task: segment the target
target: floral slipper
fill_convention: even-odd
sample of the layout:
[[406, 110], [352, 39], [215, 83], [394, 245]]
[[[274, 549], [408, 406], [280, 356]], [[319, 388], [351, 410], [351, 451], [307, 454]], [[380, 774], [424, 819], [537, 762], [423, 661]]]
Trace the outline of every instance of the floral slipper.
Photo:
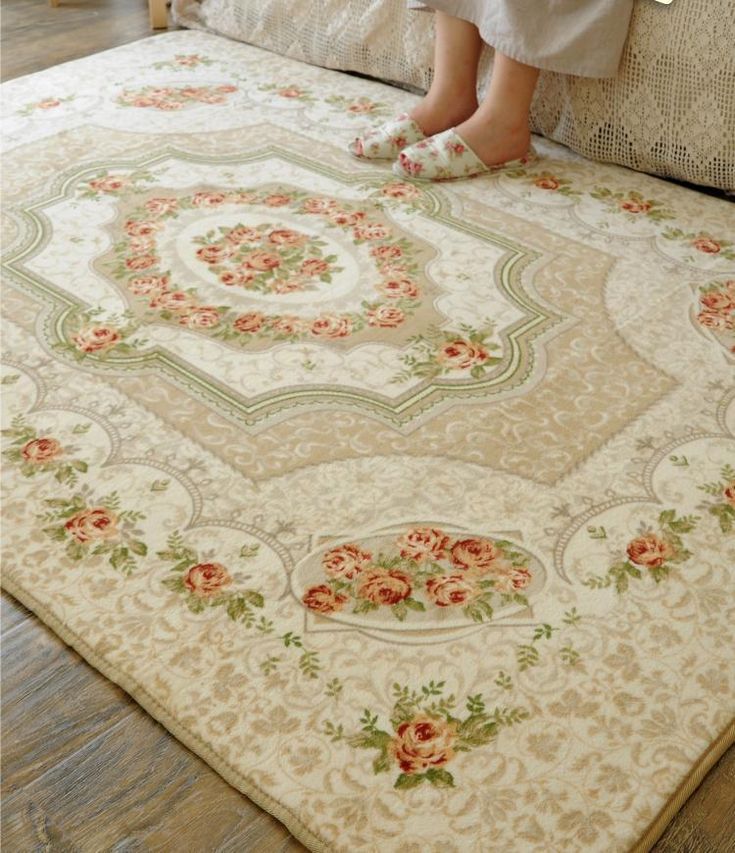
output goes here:
[[361, 137], [357, 137], [348, 147], [351, 153], [358, 158], [367, 159], [395, 159], [403, 148], [425, 139], [425, 135], [417, 123], [406, 114], [402, 114], [378, 127], [366, 131]]
[[430, 181], [443, 181], [460, 179], [526, 165], [538, 157], [532, 145], [523, 157], [502, 163], [488, 166], [479, 158], [452, 127], [445, 131], [411, 145], [399, 153], [397, 161], [393, 164], [393, 171], [397, 176]]

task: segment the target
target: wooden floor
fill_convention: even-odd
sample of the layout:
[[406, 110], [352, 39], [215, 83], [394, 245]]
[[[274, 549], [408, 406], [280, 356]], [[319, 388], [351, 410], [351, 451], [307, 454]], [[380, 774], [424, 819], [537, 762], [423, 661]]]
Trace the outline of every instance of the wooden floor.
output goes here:
[[[8, 853], [82, 853], [158, 851], [176, 853], [294, 853], [305, 849], [276, 821], [227, 784], [204, 763], [174, 739], [121, 690], [98, 673], [14, 599], [3, 593], [0, 614], [0, 640], [2, 647], [2, 849]], [[2, 0], [1, 78], [8, 79], [150, 35], [146, 0], [60, 0], [59, 8], [50, 8], [44, 0]], [[735, 751], [733, 747], [721, 758], [654, 848], [655, 853], [733, 853], [735, 849]]]

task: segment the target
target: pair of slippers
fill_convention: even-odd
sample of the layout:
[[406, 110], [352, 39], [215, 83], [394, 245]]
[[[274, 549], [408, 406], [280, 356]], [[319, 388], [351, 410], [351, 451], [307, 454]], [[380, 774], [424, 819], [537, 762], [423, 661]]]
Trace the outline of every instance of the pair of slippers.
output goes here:
[[479, 158], [453, 128], [429, 137], [425, 135], [417, 123], [405, 113], [377, 128], [369, 130], [350, 144], [349, 149], [352, 154], [361, 159], [394, 159], [393, 171], [397, 176], [416, 180], [439, 181], [454, 180], [526, 165], [537, 157], [532, 145], [523, 157], [502, 163], [488, 166]]

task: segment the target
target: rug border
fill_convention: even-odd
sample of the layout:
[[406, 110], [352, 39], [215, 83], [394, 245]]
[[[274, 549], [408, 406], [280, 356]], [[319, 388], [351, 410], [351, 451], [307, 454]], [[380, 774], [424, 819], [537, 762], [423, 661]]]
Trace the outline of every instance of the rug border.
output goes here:
[[284, 825], [293, 836], [315, 853], [335, 853], [325, 841], [319, 838], [304, 825], [296, 815], [215, 754], [213, 750], [195, 734], [181, 726], [149, 692], [132, 677], [125, 674], [112, 664], [97, 655], [93, 648], [32, 595], [24, 590], [11, 578], [4, 575], [0, 580], [0, 586], [33, 613], [68, 645], [106, 678], [119, 686], [155, 720], [165, 728], [182, 744], [206, 763], [230, 785]]
[[[155, 720], [165, 727], [177, 740], [206, 763], [229, 784], [283, 824], [295, 838], [315, 853], [333, 853], [332, 848], [314, 834], [289, 810], [221, 759], [196, 735], [179, 725], [148, 691], [133, 678], [121, 672], [112, 664], [99, 657], [89, 644], [68, 627], [30, 593], [26, 592], [11, 578], [4, 576], [0, 579], [0, 587], [26, 607], [106, 678], [119, 686]], [[709, 771], [729, 747], [735, 744], [735, 717], [699, 757], [693, 768], [649, 825], [639, 840], [629, 849], [628, 853], [648, 853], [663, 833], [673, 818], [700, 784]]]

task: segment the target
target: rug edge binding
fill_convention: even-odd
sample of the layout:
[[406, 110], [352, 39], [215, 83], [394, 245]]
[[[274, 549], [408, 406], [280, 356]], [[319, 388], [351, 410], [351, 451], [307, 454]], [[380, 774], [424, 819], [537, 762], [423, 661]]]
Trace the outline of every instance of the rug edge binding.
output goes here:
[[[315, 853], [333, 853], [333, 849], [307, 829], [294, 814], [221, 759], [194, 734], [179, 725], [146, 689], [98, 655], [86, 642], [60, 620], [31, 594], [22, 589], [15, 581], [4, 576], [0, 580], [0, 587], [19, 601], [105, 677], [119, 686], [153, 718], [162, 725], [179, 741], [208, 765], [229, 784], [283, 824], [295, 838]], [[702, 782], [709, 771], [735, 741], [735, 717], [700, 756], [692, 769], [628, 853], [649, 853], [671, 821]]]
[[216, 772], [230, 785], [284, 825], [293, 836], [315, 853], [334, 853], [334, 848], [329, 847], [326, 842], [316, 836], [288, 809], [220, 758], [195, 734], [182, 727], [145, 688], [95, 652], [92, 647], [34, 597], [13, 580], [3, 576], [0, 580], [0, 587], [16, 599], [106, 678], [120, 687], [154, 719], [170, 732], [175, 738]]

